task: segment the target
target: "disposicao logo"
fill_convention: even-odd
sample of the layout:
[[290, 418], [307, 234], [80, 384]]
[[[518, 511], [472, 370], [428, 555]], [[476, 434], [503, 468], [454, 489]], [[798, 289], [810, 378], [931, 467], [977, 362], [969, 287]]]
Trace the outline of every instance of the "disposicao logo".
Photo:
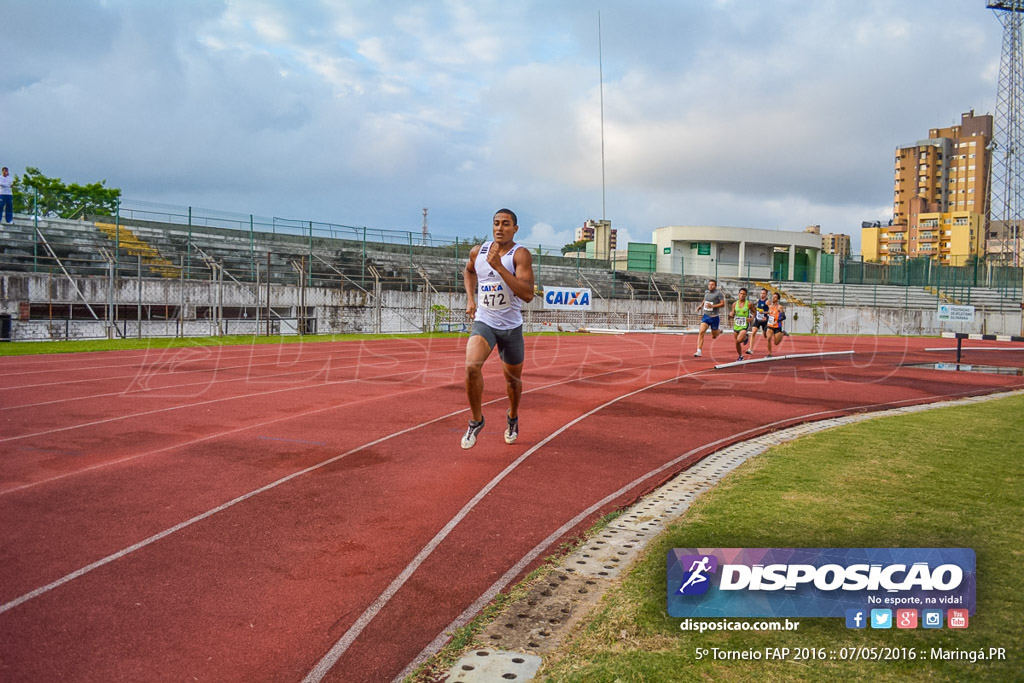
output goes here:
[[783, 548], [727, 548], [699, 549], [687, 548], [668, 551], [667, 610], [672, 617], [726, 617], [851, 616], [855, 610], [865, 614], [898, 608], [918, 610], [928, 607], [956, 607], [973, 614], [975, 598], [975, 556], [972, 549], [898, 548], [819, 548], [805, 549]]

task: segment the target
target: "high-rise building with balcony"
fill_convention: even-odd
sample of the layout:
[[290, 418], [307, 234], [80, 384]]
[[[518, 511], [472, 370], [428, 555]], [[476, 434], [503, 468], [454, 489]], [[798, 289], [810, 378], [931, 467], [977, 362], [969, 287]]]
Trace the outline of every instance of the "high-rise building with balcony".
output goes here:
[[969, 255], [981, 255], [984, 243], [983, 226], [988, 210], [989, 191], [990, 144], [993, 128], [992, 115], [975, 116], [973, 110], [962, 115], [960, 125], [931, 129], [927, 139], [897, 148], [895, 158], [895, 180], [892, 224], [885, 229], [875, 226], [862, 229], [862, 252], [865, 258], [885, 263], [910, 258], [927, 257], [946, 264], [962, 263]]
[[828, 233], [821, 236], [822, 242], [822, 253], [827, 254], [835, 254], [840, 260], [849, 259], [851, 252], [851, 239], [849, 235]]
[[575, 228], [575, 241], [585, 241], [590, 242], [594, 240], [596, 232], [606, 223], [609, 231], [609, 240], [608, 249], [613, 250], [617, 248], [617, 230], [610, 227], [610, 221], [597, 221], [588, 219], [582, 227]]

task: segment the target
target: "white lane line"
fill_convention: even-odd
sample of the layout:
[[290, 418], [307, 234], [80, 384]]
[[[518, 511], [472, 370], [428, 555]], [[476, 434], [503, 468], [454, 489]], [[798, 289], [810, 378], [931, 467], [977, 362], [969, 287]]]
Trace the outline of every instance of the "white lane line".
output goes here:
[[[410, 338], [404, 343], [398, 343], [391, 340], [362, 340], [314, 343], [318, 347], [332, 347], [328, 349], [317, 348], [316, 352], [303, 355], [301, 351], [293, 358], [279, 353], [214, 353], [188, 356], [186, 352], [210, 349], [230, 349], [282, 348], [269, 345], [218, 347], [179, 347], [164, 349], [152, 349], [140, 358], [133, 355], [116, 364], [79, 367], [74, 366], [18, 372], [5, 372], [5, 359], [0, 356], [0, 376], [7, 377], [53, 372], [75, 373], [90, 370], [124, 368], [127, 362], [141, 361], [138, 371], [130, 375], [122, 375], [75, 380], [63, 378], [48, 382], [26, 385], [0, 386], [0, 391], [88, 382], [133, 378], [153, 369], [165, 366], [170, 367], [200, 363], [276, 358], [278, 362], [260, 362], [254, 366], [279, 365], [285, 366], [332, 359], [340, 354], [349, 355], [354, 348], [381, 356], [422, 355], [423, 351], [430, 352], [433, 345], [459, 352], [464, 351], [464, 342], [467, 337], [420, 339]], [[209, 372], [249, 367], [250, 363], [239, 365], [181, 370], [176, 373]], [[547, 339], [537, 338], [534, 346], [548, 343]], [[419, 349], [407, 349], [411, 345], [420, 345]], [[310, 345], [300, 347], [304, 349], [314, 348]], [[288, 350], [296, 349], [293, 344]], [[454, 346], [445, 342], [455, 342]]]
[[100, 463], [84, 468], [53, 476], [45, 479], [24, 484], [0, 491], [0, 496], [6, 495], [63, 479], [149, 456], [190, 446], [215, 439], [255, 429], [261, 429], [274, 424], [334, 410], [347, 408], [366, 403], [382, 400], [391, 400], [395, 397], [427, 390], [432, 391], [446, 385], [429, 385], [402, 392], [367, 398], [356, 401], [308, 410], [303, 412], [215, 433], [194, 439]]
[[[329, 374], [355, 368], [386, 366], [388, 362], [374, 363], [367, 363], [360, 359], [356, 363], [349, 365], [331, 365], [324, 367], [258, 376], [254, 379], [251, 375], [221, 379], [214, 379], [159, 386], [151, 389], [143, 387], [135, 389], [128, 388], [113, 392], [55, 399], [37, 403], [6, 406], [0, 406], [0, 411], [37, 407], [72, 401], [135, 395], [146, 399], [146, 392], [158, 392], [193, 386], [221, 386], [231, 382], [248, 381], [256, 383], [269, 379], [287, 377], [292, 375]], [[227, 370], [280, 366], [285, 364], [270, 362], [222, 367], [187, 370], [156, 375], [152, 374], [143, 375], [148, 379], [159, 377], [172, 377], [191, 373], [206, 372], [214, 375]], [[51, 382], [34, 385], [23, 385], [16, 387], [0, 387], [0, 390], [62, 386], [72, 383], [102, 382], [115, 380], [139, 378], [140, 372], [136, 374], [90, 379]], [[443, 362], [449, 359], [458, 360], [463, 357], [464, 351], [459, 345], [433, 352], [440, 358], [435, 362]], [[397, 356], [414, 354], [420, 357], [424, 352], [431, 354], [431, 349], [427, 348], [407, 352], [403, 351], [392, 355], [374, 354], [373, 357], [393, 359], [402, 362]], [[330, 362], [337, 359], [336, 355], [327, 355], [322, 357], [302, 360], [301, 363]], [[538, 353], [539, 342], [533, 345], [534, 358], [548, 358]]]
[[846, 355], [851, 355], [855, 352], [852, 349], [845, 351], [820, 352], [810, 353], [805, 353], [757, 358], [741, 361], [735, 361], [727, 363], [715, 365], [714, 369], [720, 369], [747, 365], [759, 363], [779, 361], [790, 359], [831, 356]]
[[455, 528], [476, 506], [482, 499], [523, 462], [553, 439], [588, 417], [620, 401], [656, 387], [709, 371], [709, 369], [688, 373], [653, 383], [616, 397], [567, 422], [525, 452], [486, 484], [454, 517], [431, 539], [391, 583], [357, 619], [305, 677], [302, 683], [317, 683], [328, 673], [368, 625], [423, 563]]
[[503, 589], [532, 562], [554, 543], [599, 509], [635, 488], [648, 479], [674, 466], [703, 449], [723, 444], [736, 437], [741, 437], [789, 421], [785, 420], [752, 429], [699, 446], [640, 476], [581, 512], [560, 527], [539, 543], [510, 568], [471, 605], [439, 633], [437, 637], [418, 654], [394, 680], [399, 681], [442, 647], [449, 638], [452, 631], [465, 625]]
[[255, 490], [237, 497], [217, 507], [195, 516], [113, 554], [107, 556], [48, 584], [36, 589], [0, 606], [0, 615], [28, 601], [63, 585], [90, 572], [160, 540], [170, 535], [264, 492], [271, 490], [296, 478], [334, 463], [352, 454], [423, 427], [457, 415], [465, 409], [447, 414], [385, 436], [357, 447], [317, 464], [293, 473]]
[[[327, 381], [313, 385], [304, 385], [224, 397], [128, 414], [31, 433], [4, 438], [0, 438], [0, 443], [57, 433], [66, 431], [161, 413], [235, 400], [241, 400], [280, 393], [333, 386], [354, 382], [365, 381], [369, 382], [403, 375], [416, 374], [424, 374], [429, 371], [421, 367], [417, 369], [388, 375], [330, 381]], [[357, 368], [366, 366], [357, 364]]]
[[[351, 406], [376, 400], [391, 400], [396, 396], [426, 390], [431, 390], [452, 385], [449, 383], [425, 385], [408, 391], [368, 398], [361, 401], [315, 409], [255, 424], [248, 425], [212, 434], [195, 439], [93, 465], [85, 468], [57, 475], [46, 479], [28, 483], [0, 491], [1, 496], [81, 474], [187, 446], [284, 421], [306, 417], [318, 413]], [[647, 368], [678, 362], [672, 361], [651, 366], [638, 366], [555, 382], [525, 390], [524, 394], [531, 393], [574, 381], [580, 381], [641, 368]], [[359, 380], [359, 379], [338, 381], [337, 384], [376, 380], [423, 372], [423, 370], [408, 371]], [[488, 405], [502, 399], [494, 399], [484, 405]], [[641, 358], [641, 354], [627, 358]]]
[[[148, 365], [142, 365], [132, 374], [69, 380], [65, 378], [35, 384], [0, 387], [0, 390], [28, 389], [82, 383], [111, 381], [115, 380], [175, 376], [196, 373], [218, 373], [241, 369], [274, 366], [289, 367], [309, 363], [329, 363], [335, 359], [351, 357], [341, 354], [342, 348], [335, 352], [296, 359], [283, 359], [278, 356], [278, 361], [254, 363], [250, 362], [244, 364], [183, 369], [176, 369], [177, 367], [202, 362], [210, 362], [235, 361], [235, 358], [206, 357], [202, 358], [179, 359], [175, 358], [156, 361]], [[386, 350], [374, 349], [372, 354], [363, 354], [360, 346], [359, 360], [366, 355], [400, 361], [399, 356], [409, 355], [418, 357], [430, 352], [429, 348], [390, 352]], [[251, 357], [256, 358], [271, 357], [275, 354], [259, 354]], [[453, 354], [464, 351], [457, 346], [452, 348]], [[61, 370], [67, 373], [80, 371], [74, 368]], [[106, 367], [124, 368], [124, 363]], [[169, 373], [158, 372], [167, 367]], [[11, 373], [5, 373], [1, 376], [10, 377]], [[245, 356], [239, 356], [237, 360], [242, 360]]]
[[[390, 434], [349, 450], [322, 462], [286, 476], [260, 488], [235, 498], [213, 509], [195, 516], [170, 528], [99, 560], [0, 606], [0, 614], [63, 585], [81, 576], [138, 550], [261, 493], [271, 490], [289, 481], [338, 461], [350, 455], [402, 435], [469, 411], [467, 407], [405, 429]], [[623, 372], [633, 371], [638, 368], [631, 367], [587, 376], [564, 380], [526, 391], [526, 393]], [[484, 403], [488, 405], [508, 400], [503, 396]], [[675, 364], [679, 361], [672, 361], [655, 365]]]
[[[240, 395], [224, 397], [128, 414], [30, 433], [0, 439], [0, 443], [15, 441], [34, 437], [43, 436], [89, 427], [142, 417], [236, 400], [243, 400], [276, 394], [309, 389], [340, 385], [360, 380], [338, 380], [338, 381], [319, 383], [315, 385], [306, 385]], [[422, 374], [423, 369], [402, 372], [397, 375], [412, 374]]]
[[[215, 403], [233, 400], [242, 400], [291, 391], [303, 391], [307, 389], [315, 389], [360, 381], [373, 382], [402, 375], [425, 375], [430, 371], [423, 367], [419, 369], [388, 375], [330, 381], [309, 385], [303, 385], [236, 395], [198, 401], [191, 403], [183, 403], [163, 408], [107, 418], [35, 432], [0, 438], [0, 443], [39, 436], [43, 436], [89, 427], [154, 415], [192, 408], [196, 408]], [[559, 352], [556, 348], [555, 354], [549, 357], [558, 357]]]
[[[717, 446], [737, 437], [745, 436], [796, 420], [802, 420], [798, 424], [815, 421], [814, 419], [836, 411], [821, 411], [779, 421], [748, 430], [699, 446], [644, 474], [589, 507], [564, 524], [538, 544], [511, 567], [472, 604], [447, 626], [392, 680], [397, 683], [439, 650], [450, 638], [453, 631], [466, 625], [502, 590], [531, 563], [557, 541], [588, 517], [604, 506], [639, 486], [648, 479], [676, 465], [704, 448]], [[879, 413], [885, 406], [898, 405], [914, 399], [907, 399], [876, 405]], [[857, 411], [870, 407], [861, 405], [848, 410]], [[964, 392], [953, 396], [961, 396], [971, 392]], [[935, 402], [942, 403], [941, 397]], [[933, 407], [945, 407], [945, 405], [937, 405]], [[823, 417], [828, 420], [833, 418]]]
[[623, 330], [611, 328], [581, 328], [580, 331], [592, 334], [607, 335], [644, 334], [686, 335], [691, 335], [699, 333], [697, 329], [663, 329]]
[[[148, 399], [147, 393], [151, 392], [155, 393], [192, 386], [222, 386], [232, 382], [247, 381], [255, 384], [276, 378], [280, 378], [296, 375], [325, 375], [346, 370], [390, 365], [395, 363], [368, 363], [360, 361], [350, 365], [338, 365], [325, 368], [304, 370], [266, 375], [236, 377], [221, 379], [212, 378], [207, 380], [177, 384], [162, 385], [152, 388], [125, 389], [108, 393], [69, 397], [36, 403], [7, 406], [0, 406], [0, 411], [35, 407], [52, 404], [118, 396], [130, 396]], [[270, 363], [236, 366], [230, 369], [263, 367], [275, 365]], [[105, 378], [101, 380], [79, 380], [85, 382], [94, 382], [138, 376], [133, 375], [116, 378]], [[460, 349], [449, 355], [454, 359], [462, 358], [463, 353]], [[209, 371], [214, 375], [225, 369], [219, 368]], [[53, 383], [39, 386], [54, 386], [62, 383]], [[159, 376], [162, 377], [171, 377], [174, 373]]]
[[[1024, 351], [1024, 348], [1020, 347], [973, 347], [963, 346], [961, 350], [993, 351], [1018, 352]], [[958, 347], [932, 347], [930, 348], [925, 348], [924, 351], [932, 352], [935, 351], [956, 351]]]
[[[332, 352], [346, 351], [353, 346], [374, 345], [374, 350], [390, 353], [389, 348], [400, 349], [394, 353], [406, 353], [403, 348], [416, 343], [429, 345], [433, 342], [452, 340], [458, 342], [463, 337], [418, 339], [409, 338], [407, 343], [401, 344], [394, 340], [362, 340], [299, 343], [283, 345], [260, 344], [250, 345], [210, 346], [188, 346], [147, 349], [138, 354], [127, 351], [113, 351], [101, 353], [126, 354], [115, 364], [78, 367], [73, 363], [69, 363], [70, 367], [53, 367], [54, 360], [72, 360], [64, 354], [35, 355], [34, 359], [45, 358], [53, 360], [35, 360], [46, 368], [16, 372], [4, 372], [4, 367], [16, 356], [0, 360], [0, 374], [7, 377], [19, 375], [60, 372], [74, 372], [125, 367], [125, 362], [152, 360], [151, 366], [182, 364], [215, 361], [229, 361], [245, 359], [277, 357], [289, 362], [302, 362], [316, 359], [315, 355], [306, 359], [301, 358], [304, 349], [315, 349], [315, 353], [322, 355], [326, 347], [333, 346], [333, 350], [328, 350], [325, 356], [330, 357]], [[255, 353], [255, 349], [278, 349], [297, 352], [295, 360], [289, 361], [282, 352]], [[186, 357], [189, 352], [202, 352], [207, 350], [211, 352]], [[252, 349], [250, 353], [233, 353], [242, 349]], [[382, 348], [377, 348], [378, 342]]]

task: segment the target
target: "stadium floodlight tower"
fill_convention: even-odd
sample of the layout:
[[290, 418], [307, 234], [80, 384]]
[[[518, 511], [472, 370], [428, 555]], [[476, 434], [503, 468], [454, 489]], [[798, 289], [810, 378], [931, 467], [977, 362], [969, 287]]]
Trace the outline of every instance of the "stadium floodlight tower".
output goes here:
[[[1014, 265], [1020, 265], [1019, 238], [1024, 221], [1024, 113], [1024, 46], [1022, 42], [1024, 22], [1024, 0], [990, 0], [987, 4], [1004, 28], [996, 104], [990, 190], [989, 219], [1004, 221], [1004, 229], [1015, 237]], [[1022, 335], [1024, 335], [1024, 289], [1022, 289]]]

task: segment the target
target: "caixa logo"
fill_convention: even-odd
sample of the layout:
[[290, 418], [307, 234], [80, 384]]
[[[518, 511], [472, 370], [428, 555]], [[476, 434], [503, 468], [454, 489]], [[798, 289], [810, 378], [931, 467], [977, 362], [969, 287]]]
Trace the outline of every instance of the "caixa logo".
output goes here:
[[592, 297], [590, 288], [545, 287], [543, 298], [545, 309], [556, 310], [591, 310]]
[[711, 584], [710, 575], [716, 573], [718, 566], [718, 558], [713, 555], [685, 555], [678, 558], [680, 565], [688, 568], [683, 576], [682, 583], [677, 593], [681, 595], [700, 595], [706, 593]]
[[545, 301], [550, 304], [570, 306], [580, 305], [581, 306], [589, 305], [590, 301], [590, 295], [589, 290], [579, 291], [568, 290], [570, 291], [549, 289], [545, 295]]

